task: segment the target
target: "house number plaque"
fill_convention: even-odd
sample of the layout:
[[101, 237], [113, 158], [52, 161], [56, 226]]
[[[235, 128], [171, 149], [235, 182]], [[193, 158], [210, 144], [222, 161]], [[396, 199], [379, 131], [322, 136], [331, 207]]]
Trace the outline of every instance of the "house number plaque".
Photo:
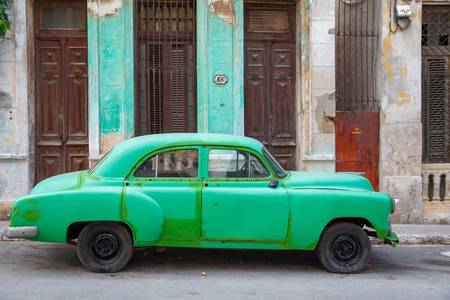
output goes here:
[[213, 81], [218, 85], [226, 85], [228, 82], [228, 77], [224, 74], [218, 74], [214, 76]]

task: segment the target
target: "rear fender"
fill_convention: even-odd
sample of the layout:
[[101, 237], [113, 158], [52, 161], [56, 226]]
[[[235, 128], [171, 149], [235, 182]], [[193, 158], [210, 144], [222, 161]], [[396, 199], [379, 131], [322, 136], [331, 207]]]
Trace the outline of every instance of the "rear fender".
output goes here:
[[158, 203], [150, 197], [136, 190], [126, 190], [126, 193], [124, 192], [122, 204], [122, 220], [129, 225], [133, 232], [135, 245], [144, 244], [158, 241], [162, 234], [164, 218], [162, 210]]

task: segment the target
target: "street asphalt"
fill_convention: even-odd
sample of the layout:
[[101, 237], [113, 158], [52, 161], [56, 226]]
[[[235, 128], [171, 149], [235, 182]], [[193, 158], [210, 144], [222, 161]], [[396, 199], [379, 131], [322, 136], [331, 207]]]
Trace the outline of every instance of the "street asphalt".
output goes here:
[[313, 253], [277, 251], [243, 251], [172, 249], [159, 253], [152, 249], [136, 251], [128, 268], [118, 274], [95, 274], [87, 271], [78, 263], [74, 246], [23, 241], [0, 242], [0, 299], [215, 299], [417, 299], [450, 299], [450, 246], [446, 245], [399, 246], [395, 248], [388, 246], [374, 246], [372, 262], [363, 274], [348, 275], [330, 274], [323, 269]]

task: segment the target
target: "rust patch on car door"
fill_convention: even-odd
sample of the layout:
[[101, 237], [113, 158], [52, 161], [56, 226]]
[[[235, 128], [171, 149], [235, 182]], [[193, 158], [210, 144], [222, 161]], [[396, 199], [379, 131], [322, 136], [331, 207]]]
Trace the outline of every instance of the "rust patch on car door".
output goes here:
[[336, 112], [336, 172], [362, 172], [370, 180], [375, 190], [378, 190], [379, 185], [378, 176], [379, 152], [379, 131], [380, 125], [379, 116], [379, 112]]

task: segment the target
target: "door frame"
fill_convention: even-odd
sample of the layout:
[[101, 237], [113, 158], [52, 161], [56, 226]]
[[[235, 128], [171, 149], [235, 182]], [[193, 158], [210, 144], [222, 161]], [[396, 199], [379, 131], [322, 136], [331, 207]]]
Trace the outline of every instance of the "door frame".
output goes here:
[[[304, 6], [300, 0], [280, 0], [276, 1], [254, 0], [244, 0], [244, 14], [246, 14], [245, 9], [245, 4], [281, 4], [290, 5], [295, 9], [294, 16], [294, 34], [295, 38], [294, 43], [294, 73], [295, 79], [293, 80], [294, 88], [293, 98], [294, 104], [294, 112], [295, 140], [296, 144], [294, 161], [295, 169], [300, 170], [304, 169], [305, 162], [308, 158], [306, 154], [311, 153], [312, 138], [311, 123], [311, 87], [310, 42], [310, 31], [311, 9]], [[243, 47], [245, 50], [245, 33], [243, 36]], [[245, 111], [243, 118], [245, 121]], [[245, 32], [245, 24], [243, 29]]]
[[[193, 42], [192, 46], [193, 56], [193, 79], [192, 83], [193, 103], [192, 111], [193, 115], [193, 132], [198, 132], [199, 115], [198, 112], [198, 93], [197, 89], [199, 77], [198, 78], [197, 63], [197, 58], [198, 48], [197, 39], [198, 13], [197, 8], [199, 0], [193, 0], [194, 10], [193, 39], [184, 39], [187, 41], [192, 40]], [[139, 99], [140, 95], [139, 90], [139, 46], [139, 33], [137, 11], [140, 0], [134, 0], [133, 11], [133, 44], [134, 66], [133, 64], [134, 72], [134, 82], [133, 86], [135, 91], [134, 96], [134, 107], [139, 109]], [[135, 108], [133, 124], [134, 124], [134, 136], [142, 135], [141, 132], [140, 118]], [[164, 117], [165, 112], [163, 111], [163, 128], [166, 121]], [[169, 105], [163, 102], [163, 110]], [[187, 98], [186, 100], [185, 105], [188, 106]], [[188, 111], [185, 112], [188, 119]]]
[[[36, 107], [37, 103], [37, 84], [36, 45], [36, 39], [39, 38], [44, 41], [49, 41], [54, 40], [57, 36], [58, 40], [62, 37], [57, 34], [66, 35], [71, 31], [69, 30], [49, 30], [48, 32], [41, 35], [36, 33], [39, 31], [38, 26], [39, 16], [37, 15], [37, 11], [42, 4], [46, 2], [73, 3], [73, 0], [28, 0], [26, 3], [26, 10], [27, 24], [31, 24], [27, 28], [28, 48], [27, 46], [28, 62], [29, 89], [28, 98], [28, 115], [30, 122], [29, 146], [30, 152], [29, 167], [30, 173], [29, 180], [30, 188], [37, 184], [37, 165], [38, 161], [37, 154], [37, 128], [38, 124]], [[86, 102], [87, 124], [88, 158], [89, 160], [89, 97], [87, 97]], [[88, 41], [88, 25], [86, 22], [86, 33], [82, 35], [73, 34], [69, 37], [76, 38], [86, 38], [86, 46]], [[87, 2], [79, 0], [79, 2], [85, 4], [87, 9]], [[64, 66], [66, 62], [62, 61], [62, 65]], [[89, 92], [89, 85], [86, 86]]]

